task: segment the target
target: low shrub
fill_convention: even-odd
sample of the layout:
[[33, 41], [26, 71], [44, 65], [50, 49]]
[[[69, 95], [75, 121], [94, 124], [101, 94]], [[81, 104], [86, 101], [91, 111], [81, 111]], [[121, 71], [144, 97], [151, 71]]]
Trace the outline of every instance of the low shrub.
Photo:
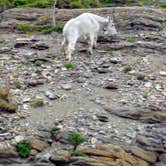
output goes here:
[[19, 154], [19, 156], [23, 158], [28, 157], [30, 153], [32, 148], [31, 147], [29, 143], [25, 140], [20, 141], [17, 145], [17, 150]]
[[68, 142], [74, 146], [73, 149], [73, 151], [76, 150], [77, 146], [84, 142], [85, 140], [85, 139], [80, 133], [76, 132], [71, 132], [73, 133], [69, 134], [68, 138]]

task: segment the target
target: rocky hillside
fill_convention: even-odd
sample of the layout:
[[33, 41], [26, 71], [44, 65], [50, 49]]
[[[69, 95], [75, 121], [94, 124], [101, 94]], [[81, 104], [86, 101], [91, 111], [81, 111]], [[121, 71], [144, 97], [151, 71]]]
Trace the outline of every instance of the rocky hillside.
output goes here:
[[[65, 9], [56, 10], [55, 14], [57, 23], [60, 27], [52, 27], [52, 9], [37, 9], [33, 8], [15, 9], [7, 10], [0, 15], [0, 85], [0, 164], [5, 165], [39, 165], [50, 166], [55, 165], [59, 166], [64, 165], [75, 166], [162, 166], [166, 165], [166, 51], [166, 9], [141, 7], [116, 7], [112, 8], [90, 9], [77, 9], [73, 10]], [[106, 16], [114, 13], [115, 21], [118, 33], [117, 37], [105, 36], [100, 36], [98, 40], [98, 46], [93, 55], [88, 55], [86, 42], [80, 41], [70, 63], [66, 63], [61, 46], [62, 36], [61, 31], [63, 23], [79, 14], [88, 11], [102, 16]], [[77, 144], [83, 143], [77, 147], [77, 151], [73, 150], [73, 140], [71, 136], [72, 131], [82, 133], [79, 136], [75, 133], [74, 137], [79, 137]], [[21, 140], [26, 140], [23, 144], [19, 144]], [[23, 152], [19, 149], [24, 148]]]

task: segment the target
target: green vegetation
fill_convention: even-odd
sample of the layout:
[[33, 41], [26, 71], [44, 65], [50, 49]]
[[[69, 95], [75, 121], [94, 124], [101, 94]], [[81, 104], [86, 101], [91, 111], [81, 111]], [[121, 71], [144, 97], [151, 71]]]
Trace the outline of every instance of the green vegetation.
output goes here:
[[104, 49], [106, 51], [110, 52], [114, 50], [114, 49], [109, 46], [105, 46]]
[[72, 8], [92, 8], [90, 7], [94, 8], [97, 7], [101, 7], [101, 4], [99, 0], [79, 0], [81, 1], [75, 0], [71, 0], [69, 4], [69, 7]]
[[34, 72], [38, 75], [42, 75], [42, 70], [37, 70]]
[[73, 133], [69, 134], [68, 138], [68, 142], [74, 146], [73, 149], [73, 151], [75, 151], [78, 145], [79, 145], [85, 141], [85, 139], [80, 133], [76, 132], [71, 132]]
[[31, 147], [29, 143], [25, 140], [20, 141], [17, 145], [17, 150], [19, 154], [19, 156], [23, 158], [28, 157], [30, 153], [32, 148]]
[[[41, 25], [40, 29], [39, 27], [35, 25], [31, 25], [23, 23], [17, 25], [17, 30], [21, 31], [23, 33], [31, 35], [35, 33], [40, 33], [38, 32], [42, 33], [47, 34], [52, 32], [55, 31], [61, 32], [64, 26], [64, 23], [58, 23], [54, 26], [47, 25], [49, 26], [43, 27]], [[45, 21], [49, 21], [47, 20], [42, 20], [41, 23], [39, 19], [38, 25], [39, 23], [40, 25], [44, 24]]]
[[79, 1], [71, 1], [69, 5], [70, 5], [70, 8], [83, 8], [84, 7], [82, 3]]
[[133, 43], [137, 41], [138, 40], [134, 37], [131, 37], [127, 38], [127, 41], [131, 43]]
[[[57, 7], [60, 8], [90, 8], [101, 7], [108, 4], [117, 3], [131, 4], [146, 5], [151, 5], [157, 3], [158, 6], [162, 7], [166, 7], [166, 2], [161, 2], [158, 0], [155, 1], [151, 0], [138, 0], [140, 1], [128, 0], [124, 1], [124, 2], [116, 0], [78, 0], [57, 0]], [[45, 8], [52, 7], [52, 6], [55, 1], [56, 0], [0, 0], [0, 7], [5, 4], [9, 7], [30, 7]]]
[[56, 125], [55, 124], [51, 126], [49, 130], [50, 132], [50, 133], [54, 134], [56, 132], [60, 130], [60, 128]]
[[9, 103], [8, 101], [1, 99], [0, 100], [0, 109], [1, 111], [5, 111], [11, 113], [17, 112], [15, 111], [18, 109], [18, 105], [15, 103]]
[[152, 0], [139, 0], [138, 3], [140, 3], [138, 4], [142, 6], [143, 5], [151, 5], [155, 2]]
[[21, 88], [21, 84], [19, 80], [17, 80], [14, 82], [14, 86], [19, 89]]
[[45, 61], [40, 60], [36, 60], [34, 64], [34, 66], [40, 66], [45, 63], [43, 62]]
[[64, 23], [58, 23], [54, 26], [54, 30], [57, 31], [62, 31], [64, 26]]
[[21, 23], [23, 24], [18, 24], [17, 27], [17, 29], [23, 33], [31, 35], [32, 34], [36, 32], [36, 28], [32, 25]]
[[166, 8], [166, 2], [159, 2], [156, 4], [160, 7]]
[[43, 106], [44, 104], [44, 103], [43, 99], [38, 99], [40, 98], [36, 99], [33, 101], [32, 100], [32, 104], [31, 104], [34, 108]]
[[59, 58], [59, 55], [56, 53], [52, 53], [51, 56], [52, 59], [54, 60]]
[[73, 150], [72, 155], [73, 156], [78, 156], [85, 157], [87, 155], [79, 150]]
[[1, 41], [0, 39], [0, 46], [5, 46], [7, 44], [6, 40], [2, 39]]
[[73, 67], [74, 67], [72, 63], [66, 63], [65, 66], [67, 69], [73, 69]]
[[138, 75], [137, 78], [139, 80], [144, 81], [145, 79], [145, 75]]
[[42, 8], [46, 8], [50, 6], [54, 3], [54, 0], [13, 0], [11, 3], [13, 7], [35, 7]]
[[132, 67], [129, 65], [124, 68], [124, 72], [127, 73], [131, 71], [132, 71]]
[[16, 112], [17, 108], [18, 110], [18, 106], [16, 103], [12, 103], [10, 102], [11, 100], [11, 96], [10, 92], [9, 85], [7, 85], [3, 87], [0, 87], [0, 110], [2, 111], [6, 111], [10, 113], [12, 113]]
[[64, 24], [65, 23], [58, 23], [54, 26], [45, 28], [41, 30], [41, 32], [47, 34], [52, 32], [55, 31], [61, 32], [63, 30]]

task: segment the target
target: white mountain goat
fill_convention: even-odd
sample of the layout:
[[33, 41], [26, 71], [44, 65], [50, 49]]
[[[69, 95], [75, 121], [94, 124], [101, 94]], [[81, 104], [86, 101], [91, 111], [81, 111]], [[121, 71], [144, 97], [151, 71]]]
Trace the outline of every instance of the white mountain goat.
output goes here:
[[77, 17], [68, 21], [65, 25], [63, 29], [63, 35], [64, 39], [62, 43], [63, 48], [64, 47], [67, 46], [67, 48], [65, 51], [66, 57], [70, 62], [72, 53], [75, 49], [75, 46], [78, 39], [78, 38], [83, 37], [85, 38], [83, 39], [87, 39], [87, 37], [90, 39], [89, 44], [89, 48], [88, 50], [91, 55], [93, 52], [92, 50], [93, 46], [96, 47], [97, 41], [97, 40], [99, 33], [103, 33], [107, 35], [113, 35], [117, 34], [117, 32], [112, 18], [108, 16], [107, 18], [103, 17], [90, 13], [83, 13]]

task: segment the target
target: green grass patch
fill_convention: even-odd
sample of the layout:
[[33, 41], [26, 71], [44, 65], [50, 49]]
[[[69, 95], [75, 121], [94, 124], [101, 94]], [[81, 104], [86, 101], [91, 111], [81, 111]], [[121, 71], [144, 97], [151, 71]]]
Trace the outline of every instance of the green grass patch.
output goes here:
[[143, 5], [151, 5], [155, 2], [152, 0], [139, 0], [138, 3], [140, 3], [138, 4], [142, 6]]
[[62, 32], [64, 25], [64, 23], [58, 23], [54, 26], [42, 29], [41, 32], [45, 34], [48, 34], [54, 31], [61, 32]]
[[83, 152], [79, 150], [75, 150], [72, 152], [72, 156], [77, 156], [86, 157], [87, 155]]
[[102, 6], [99, 0], [79, 0], [81, 1], [75, 0], [71, 0], [69, 4], [69, 7], [72, 8], [90, 8], [101, 7]]
[[73, 69], [74, 67], [72, 63], [66, 63], [65, 66], [67, 69]]
[[52, 53], [51, 56], [52, 59], [54, 60], [59, 58], [59, 55], [56, 53]]
[[158, 2], [157, 4], [159, 7], [166, 8], [166, 2]]
[[38, 75], [42, 75], [42, 70], [37, 70], [34, 72]]
[[114, 50], [114, 49], [109, 46], [105, 46], [104, 49], [104, 51], [106, 51], [110, 52]]
[[25, 140], [23, 140], [19, 142], [16, 147], [17, 147], [17, 152], [18, 150], [19, 155], [21, 158], [25, 158], [29, 156], [32, 148], [31, 147], [29, 143]]
[[5, 46], [7, 44], [6, 40], [2, 39], [1, 41], [0, 39], [0, 46]]
[[132, 71], [132, 67], [129, 65], [124, 68], [124, 72], [127, 73], [131, 71]]
[[44, 103], [43, 99], [34, 99], [36, 100], [32, 101], [32, 105], [31, 103], [32, 107], [36, 108], [37, 107], [41, 107], [45, 104]]
[[40, 60], [36, 60], [34, 63], [34, 66], [40, 66], [45, 63], [43, 62], [45, 61]]
[[50, 132], [50, 133], [54, 134], [56, 132], [60, 130], [60, 128], [56, 125], [55, 124], [51, 126], [49, 130]]
[[127, 37], [127, 42], [133, 43], [137, 41], [138, 40], [134, 37], [129, 37], [128, 39]]
[[145, 79], [145, 75], [138, 75], [137, 78], [139, 80], [144, 81]]
[[29, 35], [33, 34], [37, 31], [35, 27], [32, 25], [22, 23], [17, 25], [17, 30], [21, 31], [22, 33], [29, 34]]
[[17, 79], [14, 83], [14, 86], [19, 89], [21, 88], [21, 82], [18, 80]]
[[54, 0], [15, 0], [12, 2], [12, 6], [15, 7], [33, 7], [42, 8], [46, 8], [50, 6], [54, 3]]

